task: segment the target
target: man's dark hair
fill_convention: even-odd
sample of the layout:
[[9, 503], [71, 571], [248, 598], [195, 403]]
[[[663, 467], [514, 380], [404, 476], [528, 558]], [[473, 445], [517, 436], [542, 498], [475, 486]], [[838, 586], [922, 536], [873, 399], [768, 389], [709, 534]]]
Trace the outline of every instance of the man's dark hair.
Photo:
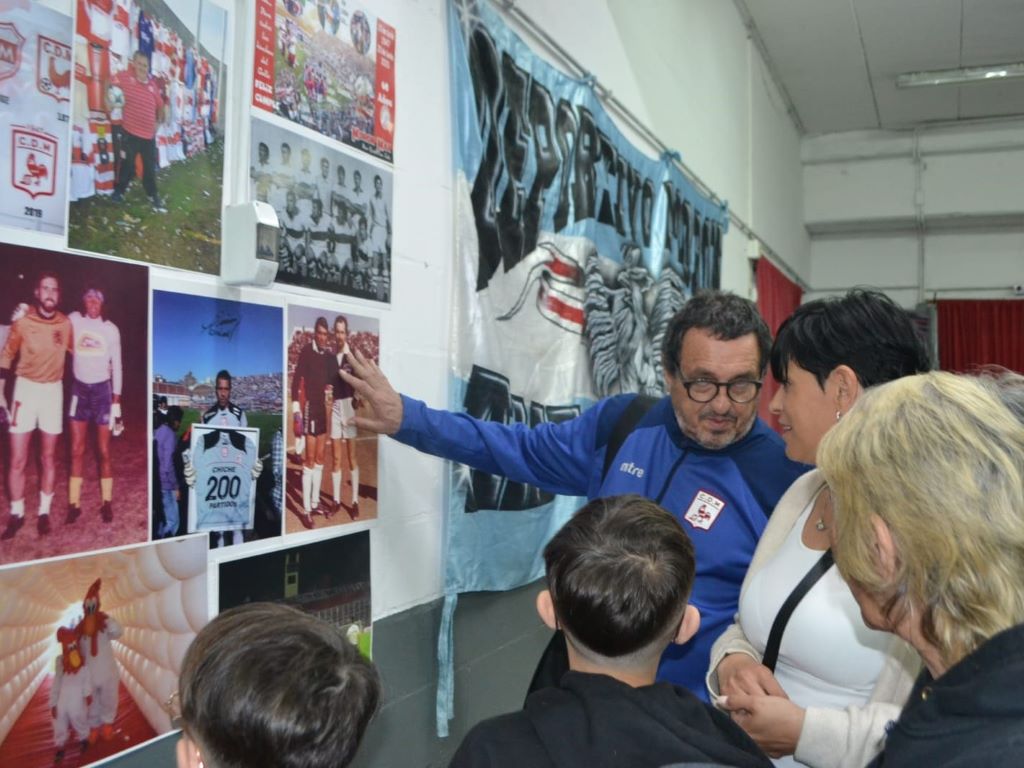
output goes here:
[[349, 326], [347, 316], [339, 314], [335, 318], [333, 323], [332, 328], [335, 328], [339, 322], [344, 324], [347, 334]]
[[663, 638], [667, 645], [682, 616], [695, 576], [694, 546], [676, 519], [655, 502], [635, 494], [593, 500], [578, 511], [549, 542], [544, 551], [548, 586], [559, 625], [586, 650], [612, 659], [642, 650]]
[[328, 324], [325, 317], [321, 316], [316, 318], [314, 325], [314, 330], [322, 327], [324, 330], [329, 332]]
[[908, 313], [879, 291], [854, 289], [841, 296], [814, 300], [799, 307], [780, 326], [771, 353], [771, 366], [774, 377], [781, 383], [788, 382], [788, 365], [792, 361], [813, 375], [822, 388], [830, 373], [839, 365], [848, 365], [864, 388], [905, 376], [928, 371], [931, 367], [927, 353]]
[[717, 339], [729, 341], [754, 333], [757, 340], [759, 357], [759, 371], [763, 373], [767, 365], [772, 341], [770, 331], [753, 302], [728, 292], [713, 290], [697, 292], [671, 319], [665, 334], [662, 352], [662, 365], [667, 374], [674, 376], [679, 374], [681, 346], [686, 332], [694, 328], [705, 330]]
[[183, 409], [177, 405], [173, 405], [168, 408], [164, 423], [169, 424], [173, 424], [175, 423], [180, 424], [183, 418]]
[[232, 385], [232, 377], [230, 373], [225, 369], [221, 369], [216, 375], [215, 380], [215, 384], [221, 380], [226, 380], [230, 388]]
[[195, 740], [207, 759], [219, 768], [244, 768], [261, 765], [333, 768], [350, 763], [381, 696], [377, 671], [336, 627], [294, 608], [274, 603], [252, 603], [223, 612], [200, 631], [185, 654], [179, 684], [182, 721], [186, 734]]

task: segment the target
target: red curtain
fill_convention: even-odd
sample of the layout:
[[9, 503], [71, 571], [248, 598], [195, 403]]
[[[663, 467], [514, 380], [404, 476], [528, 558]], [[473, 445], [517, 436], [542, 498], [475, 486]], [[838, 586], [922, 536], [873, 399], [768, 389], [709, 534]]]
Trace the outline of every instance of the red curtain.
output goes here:
[[[799, 285], [791, 280], [767, 259], [761, 256], [756, 263], [757, 305], [773, 336], [782, 322], [800, 305], [803, 292]], [[777, 420], [769, 413], [768, 406], [779, 385], [769, 371], [765, 374], [758, 414], [778, 432], [780, 428]]]
[[964, 373], [985, 365], [998, 365], [1024, 374], [1024, 300], [939, 300], [937, 304], [940, 369]]

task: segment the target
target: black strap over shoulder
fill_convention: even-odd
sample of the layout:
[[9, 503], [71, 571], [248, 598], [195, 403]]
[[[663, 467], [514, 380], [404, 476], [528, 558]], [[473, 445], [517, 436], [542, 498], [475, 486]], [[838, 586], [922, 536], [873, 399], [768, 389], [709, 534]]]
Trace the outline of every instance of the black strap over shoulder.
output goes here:
[[829, 548], [820, 557], [796, 586], [782, 605], [773, 622], [766, 645], [762, 660], [762, 664], [774, 673], [777, 661], [782, 635], [794, 610], [814, 585], [828, 570], [834, 563], [832, 552]]
[[627, 406], [613, 426], [607, 445], [601, 477], [605, 478], [619, 450], [626, 439], [639, 423], [654, 404], [662, 398], [646, 395], [637, 395]]

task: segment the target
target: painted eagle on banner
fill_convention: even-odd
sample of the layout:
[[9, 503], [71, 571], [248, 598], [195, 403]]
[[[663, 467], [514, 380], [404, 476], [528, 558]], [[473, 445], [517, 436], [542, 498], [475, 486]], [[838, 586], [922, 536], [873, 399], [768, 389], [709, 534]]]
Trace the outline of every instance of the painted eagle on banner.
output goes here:
[[622, 264], [601, 256], [594, 247], [587, 251], [584, 265], [549, 241], [537, 246], [547, 256], [532, 267], [515, 302], [497, 321], [510, 321], [532, 301], [536, 310], [546, 319], [564, 330], [585, 336], [588, 347], [594, 392], [599, 397], [628, 392], [656, 395], [663, 393], [661, 350], [664, 335], [670, 319], [685, 304], [687, 291], [682, 277], [670, 267], [664, 267], [656, 279], [644, 264], [640, 247], [632, 243], [622, 246]]

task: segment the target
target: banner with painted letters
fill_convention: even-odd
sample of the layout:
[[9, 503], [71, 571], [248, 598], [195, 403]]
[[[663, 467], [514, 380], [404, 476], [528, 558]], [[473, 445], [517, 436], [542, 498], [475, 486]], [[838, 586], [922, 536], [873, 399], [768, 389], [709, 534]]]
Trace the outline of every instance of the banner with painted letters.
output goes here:
[[[652, 159], [630, 144], [601, 105], [591, 82], [572, 79], [535, 55], [486, 1], [449, 0], [449, 27], [453, 98], [456, 273], [450, 409], [505, 423], [535, 424], [572, 418], [600, 397], [625, 392], [661, 393], [660, 346], [666, 323], [696, 289], [719, 286], [722, 239], [728, 211], [698, 194], [669, 157]], [[542, 546], [581, 503], [455, 465], [451, 486], [445, 571], [446, 604], [439, 647], [442, 676], [438, 702], [438, 730], [445, 733], [452, 700], [443, 675], [451, 655], [450, 624], [457, 592], [510, 589], [542, 575]]]

